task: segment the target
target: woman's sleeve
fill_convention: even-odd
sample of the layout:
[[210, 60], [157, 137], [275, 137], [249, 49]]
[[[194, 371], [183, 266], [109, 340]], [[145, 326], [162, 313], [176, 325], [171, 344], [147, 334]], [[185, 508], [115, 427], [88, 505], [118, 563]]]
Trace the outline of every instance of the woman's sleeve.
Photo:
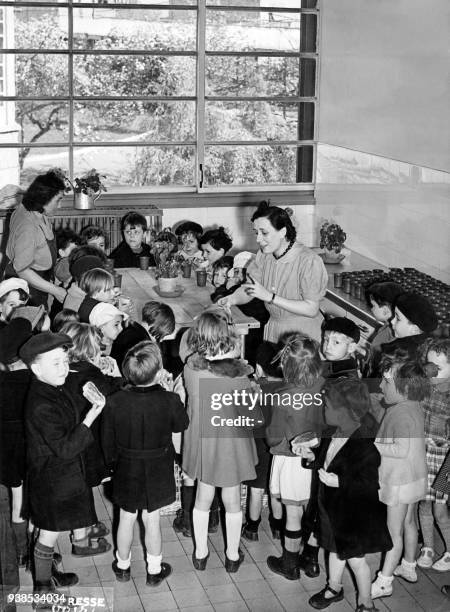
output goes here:
[[16, 229], [12, 238], [12, 242], [8, 245], [9, 257], [16, 272], [21, 272], [29, 267], [33, 264], [34, 260], [36, 245], [36, 227], [26, 223], [21, 223]]
[[322, 259], [314, 254], [313, 256], [309, 257], [301, 268], [300, 283], [300, 288], [303, 299], [314, 301], [320, 301], [325, 295], [327, 289], [328, 279], [328, 275], [323, 262]]

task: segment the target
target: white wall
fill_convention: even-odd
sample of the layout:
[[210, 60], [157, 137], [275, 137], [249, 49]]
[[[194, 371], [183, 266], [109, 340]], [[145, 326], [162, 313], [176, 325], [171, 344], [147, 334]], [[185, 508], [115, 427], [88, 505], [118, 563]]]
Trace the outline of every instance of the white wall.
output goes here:
[[322, 21], [319, 137], [316, 192], [316, 230], [324, 218], [337, 220], [348, 234], [347, 246], [392, 267], [412, 266], [450, 283], [450, 188], [449, 161], [447, 51], [448, 1], [434, 0], [427, 3], [416, 0], [378, 1], [368, 0], [322, 0]]

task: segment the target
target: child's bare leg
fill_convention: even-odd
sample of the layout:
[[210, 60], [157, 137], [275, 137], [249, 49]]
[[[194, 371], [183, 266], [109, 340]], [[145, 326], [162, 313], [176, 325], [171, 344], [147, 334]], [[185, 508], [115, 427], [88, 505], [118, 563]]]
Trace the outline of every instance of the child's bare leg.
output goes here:
[[[330, 551], [329, 560], [329, 575], [328, 584], [334, 591], [339, 592], [342, 588], [342, 578], [345, 567], [346, 561], [339, 559], [336, 553]], [[332, 592], [328, 591], [324, 594], [326, 598], [335, 596]]]
[[149, 574], [158, 574], [161, 572], [162, 550], [162, 540], [160, 524], [160, 512], [159, 509], [152, 512], [142, 511], [142, 517], [145, 528], [145, 544], [147, 552], [147, 565]]
[[11, 487], [11, 499], [12, 503], [11, 524], [14, 535], [17, 555], [20, 565], [24, 564], [26, 559], [28, 548], [27, 525], [27, 521], [21, 517], [23, 497], [23, 488], [21, 484], [19, 487]]
[[387, 552], [381, 573], [385, 577], [392, 577], [394, 569], [396, 568], [400, 560], [403, 548], [403, 541], [404, 523], [408, 508], [408, 504], [400, 504], [396, 506], [387, 506], [387, 524], [393, 544], [392, 549]]
[[222, 488], [222, 499], [225, 509], [227, 547], [226, 554], [228, 558], [233, 561], [237, 561], [239, 558], [239, 547], [242, 524], [242, 513], [240, 503], [240, 485], [232, 487], [226, 487]]
[[249, 511], [248, 509], [249, 518], [253, 521], [257, 521], [261, 518], [262, 504], [262, 500], [264, 492], [264, 489], [249, 487]]
[[445, 545], [445, 551], [450, 551], [450, 514], [446, 503], [434, 503], [433, 505], [435, 518]]
[[209, 512], [215, 492], [215, 488], [198, 480], [195, 504], [193, 512], [193, 522], [195, 542], [195, 555], [197, 559], [201, 559], [207, 556], [208, 552], [207, 540], [208, 536], [208, 530]]
[[286, 519], [285, 542], [285, 548], [289, 551], [298, 553], [300, 549], [301, 535], [300, 527], [303, 510], [303, 506], [292, 505], [288, 504], [286, 507]]
[[281, 519], [283, 514], [283, 507], [281, 502], [279, 498], [272, 495], [271, 496], [271, 506], [273, 517], [276, 519]]
[[34, 549], [34, 566], [36, 586], [38, 588], [42, 586], [49, 588], [52, 572], [53, 553], [58, 537], [59, 533], [41, 529], [36, 543]]
[[348, 562], [355, 575], [358, 591], [358, 605], [362, 604], [368, 608], [372, 608], [371, 589], [371, 571], [365, 557], [360, 558], [352, 558], [348, 560]]
[[137, 517], [137, 512], [131, 513], [126, 511], [121, 508], [120, 511], [120, 516], [117, 534], [117, 557], [118, 567], [121, 569], [128, 569], [131, 561], [131, 548], [133, 537], [134, 527]]
[[404, 522], [404, 559], [409, 563], [415, 563], [418, 543], [418, 530], [416, 517], [417, 515], [417, 502], [412, 504], [409, 504]]
[[15, 523], [20, 523], [24, 521], [21, 515], [22, 510], [23, 496], [23, 488], [21, 484], [19, 487], [11, 487], [12, 507], [12, 521]]

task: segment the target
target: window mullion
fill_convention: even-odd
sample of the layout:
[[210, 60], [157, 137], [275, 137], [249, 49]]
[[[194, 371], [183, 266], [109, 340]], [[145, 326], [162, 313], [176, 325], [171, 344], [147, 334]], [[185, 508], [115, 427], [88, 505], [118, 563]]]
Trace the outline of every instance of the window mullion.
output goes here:
[[74, 106], [73, 93], [74, 93], [73, 82], [73, 6], [71, 1], [68, 7], [68, 71], [69, 105], [69, 175], [71, 180], [73, 181], [74, 175], [74, 153], [73, 149], [74, 133]]
[[197, 147], [197, 155], [196, 172], [195, 176], [197, 191], [203, 186], [204, 158], [205, 154], [204, 150], [205, 136], [205, 57], [206, 11], [206, 0], [198, 0], [197, 42], [197, 102], [196, 125]]

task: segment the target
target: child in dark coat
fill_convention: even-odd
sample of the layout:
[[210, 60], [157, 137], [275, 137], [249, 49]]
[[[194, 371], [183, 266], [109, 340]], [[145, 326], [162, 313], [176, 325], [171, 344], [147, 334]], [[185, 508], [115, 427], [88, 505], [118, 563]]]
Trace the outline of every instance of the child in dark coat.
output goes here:
[[120, 508], [120, 519], [117, 536], [117, 552], [112, 567], [118, 581], [130, 581], [130, 568], [133, 533], [138, 511], [142, 510], [142, 517], [145, 528], [145, 542], [147, 553], [147, 585], [156, 587], [173, 571], [169, 563], [163, 563], [160, 522], [160, 508], [175, 502], [174, 458], [175, 454], [171, 433], [183, 432], [188, 425], [189, 420], [185, 409], [177, 394], [164, 390], [157, 381], [162, 367], [161, 353], [155, 342], [145, 341], [139, 343], [127, 353], [123, 363], [123, 372], [130, 385], [109, 397], [103, 424], [103, 447], [107, 463], [113, 467], [113, 500]]
[[[69, 364], [66, 352], [72, 341], [67, 335], [45, 332], [32, 337], [20, 348], [19, 356], [30, 368], [34, 376], [30, 385], [25, 416], [28, 468], [27, 478], [28, 486], [28, 501], [31, 521], [40, 531], [34, 550], [35, 593], [46, 593], [54, 591], [52, 576], [53, 553], [60, 531], [74, 530], [72, 554], [83, 556], [101, 554], [111, 547], [104, 539], [92, 544], [88, 536], [88, 527], [97, 522], [92, 490], [85, 481], [82, 454], [92, 441], [91, 426], [103, 409], [103, 403], [94, 404], [81, 422], [73, 396], [63, 387], [69, 371]], [[46, 609], [50, 603], [36, 604], [39, 609]], [[73, 574], [73, 584], [77, 582], [77, 577]]]
[[144, 235], [147, 229], [147, 223], [145, 217], [137, 212], [131, 211], [124, 216], [121, 221], [121, 228], [123, 236], [123, 241], [110, 253], [110, 258], [114, 260], [114, 264], [115, 268], [132, 267], [139, 267], [139, 257], [144, 256], [149, 257], [149, 265], [154, 267], [155, 261], [149, 245], [144, 242]]
[[[380, 457], [372, 439], [378, 426], [369, 413], [370, 403], [369, 391], [364, 383], [355, 379], [343, 379], [328, 384], [325, 397], [325, 419], [327, 424], [336, 428], [333, 436], [324, 438], [316, 454], [314, 469], [318, 470], [320, 482], [318, 494], [319, 512], [318, 540], [321, 546], [330, 553], [329, 562], [329, 580], [325, 588], [311, 597], [308, 604], [319, 610], [343, 599], [342, 575], [347, 561], [355, 574], [358, 591], [358, 612], [375, 611], [371, 598], [371, 572], [364, 555], [389, 550], [392, 545], [386, 523], [386, 507], [378, 500], [378, 468], [380, 464]], [[303, 445], [293, 441], [293, 450], [305, 458], [314, 458], [314, 453]]]

